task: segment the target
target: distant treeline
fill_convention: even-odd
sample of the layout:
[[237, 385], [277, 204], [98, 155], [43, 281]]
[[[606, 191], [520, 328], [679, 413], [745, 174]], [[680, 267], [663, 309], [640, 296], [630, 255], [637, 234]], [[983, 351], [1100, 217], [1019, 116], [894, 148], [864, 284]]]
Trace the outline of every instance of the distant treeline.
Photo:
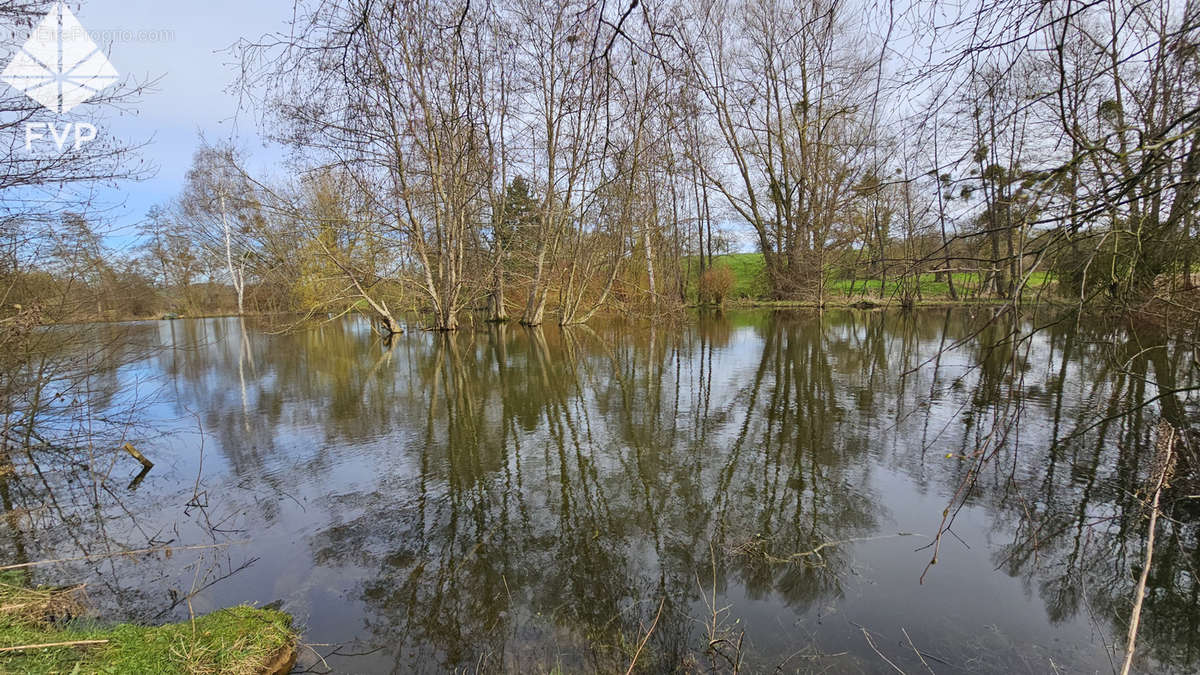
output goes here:
[[[755, 299], [819, 303], [861, 294], [912, 304], [928, 297], [1024, 302], [1044, 291], [1087, 305], [1138, 307], [1155, 298], [1190, 307], [1197, 248], [1197, 173], [1200, 169], [1200, 12], [1194, 3], [1089, 4], [1010, 0], [953, 6], [759, 0], [647, 3], [528, 0], [513, 1], [299, 2], [293, 30], [240, 43], [239, 94], [260, 117], [265, 134], [291, 151], [282, 175], [251, 172], [244, 152], [226, 143], [202, 143], [181, 194], [149, 213], [137, 246], [114, 254], [84, 219], [66, 215], [35, 237], [15, 218], [4, 311], [34, 302], [57, 306], [55, 318], [233, 311], [366, 312], [394, 330], [399, 312], [417, 311], [430, 328], [455, 330], [469, 311], [528, 324], [585, 322], [601, 313], [657, 315], [694, 303], [715, 303], [752, 284]], [[722, 254], [751, 248], [760, 256], [753, 280]]]

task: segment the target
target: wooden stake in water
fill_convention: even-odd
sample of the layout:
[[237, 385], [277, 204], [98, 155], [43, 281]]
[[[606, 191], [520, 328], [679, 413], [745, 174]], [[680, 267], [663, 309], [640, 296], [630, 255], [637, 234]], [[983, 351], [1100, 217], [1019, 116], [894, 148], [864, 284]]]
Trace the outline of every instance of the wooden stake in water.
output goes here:
[[148, 459], [130, 443], [125, 443], [123, 449], [142, 464], [147, 471], [155, 465]]

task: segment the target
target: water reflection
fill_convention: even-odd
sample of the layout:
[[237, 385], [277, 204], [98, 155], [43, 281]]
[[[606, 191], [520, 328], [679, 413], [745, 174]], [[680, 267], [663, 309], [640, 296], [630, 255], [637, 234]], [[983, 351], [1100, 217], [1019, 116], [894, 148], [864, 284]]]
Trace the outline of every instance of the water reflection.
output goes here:
[[[347, 320], [282, 335], [236, 319], [145, 324], [141, 330], [164, 346], [151, 356], [114, 369], [115, 384], [151, 374], [166, 383], [158, 424], [202, 427], [205, 464], [198, 462], [200, 439], [181, 435], [151, 447], [177, 458], [174, 472], [146, 479], [145, 518], [172, 523], [198, 472], [213, 510], [226, 513], [255, 565], [204, 593], [210, 605], [280, 599], [305, 622], [310, 643], [349, 643], [328, 663], [355, 672], [470, 669], [622, 671], [653, 625], [637, 663], [644, 671], [750, 669], [877, 671], [888, 667], [875, 649], [908, 671], [936, 658], [938, 671], [1043, 672], [1055, 666], [1086, 670], [1108, 667], [1107, 649], [1122, 636], [1144, 537], [1143, 483], [1152, 464], [1157, 415], [1183, 427], [1196, 416], [1192, 353], [1165, 336], [1070, 317], [1022, 316], [984, 309], [895, 312], [705, 314], [683, 328], [630, 325], [535, 330], [500, 325], [452, 335], [416, 333], [385, 343], [365, 323]], [[1146, 667], [1192, 671], [1198, 659], [1195, 500], [1181, 499], [1163, 524], [1143, 620]], [[923, 587], [919, 582], [940, 517], [956, 493], [963, 501]], [[12, 513], [7, 480], [0, 492]]]

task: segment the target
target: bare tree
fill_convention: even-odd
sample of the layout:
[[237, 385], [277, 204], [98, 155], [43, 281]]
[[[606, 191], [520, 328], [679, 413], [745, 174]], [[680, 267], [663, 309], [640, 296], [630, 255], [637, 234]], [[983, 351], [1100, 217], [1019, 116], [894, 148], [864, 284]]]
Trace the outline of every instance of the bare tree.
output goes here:
[[212, 251], [220, 251], [237, 300], [238, 315], [244, 314], [247, 271], [255, 254], [255, 235], [263, 228], [263, 216], [259, 197], [253, 184], [247, 178], [237, 151], [228, 145], [216, 147], [205, 144], [196, 152], [180, 203], [182, 212], [199, 240]]
[[713, 168], [698, 163], [708, 181], [755, 231], [774, 295], [781, 298], [805, 292], [823, 298], [825, 256], [861, 172], [855, 161], [866, 141], [862, 110], [872, 65], [846, 30], [843, 4], [821, 2], [796, 8], [765, 0], [713, 2], [687, 26], [680, 37], [695, 86], [700, 91], [725, 155], [726, 166]]
[[435, 329], [454, 330], [459, 326], [460, 313], [477, 298], [478, 288], [466, 273], [478, 248], [480, 223], [489, 210], [493, 145], [487, 136], [490, 97], [478, 89], [491, 80], [480, 76], [478, 52], [490, 50], [485, 10], [433, 0], [410, 3], [375, 3], [361, 0], [334, 3], [316, 2], [299, 7], [294, 32], [244, 46], [248, 87], [265, 86], [268, 110], [288, 131], [279, 135], [317, 164], [340, 167], [386, 218], [379, 235], [406, 249], [418, 263], [415, 273], [401, 279], [423, 295]]

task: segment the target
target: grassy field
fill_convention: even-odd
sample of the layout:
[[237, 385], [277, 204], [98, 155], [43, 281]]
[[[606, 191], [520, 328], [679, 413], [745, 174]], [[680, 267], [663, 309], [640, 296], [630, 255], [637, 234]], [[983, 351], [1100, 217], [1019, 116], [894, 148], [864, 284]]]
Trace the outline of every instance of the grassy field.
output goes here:
[[[765, 263], [761, 253], [739, 253], [717, 256], [714, 264], [727, 266], [733, 273], [736, 281], [729, 300], [736, 303], [762, 303], [778, 304], [767, 299], [768, 288], [764, 272]], [[874, 301], [896, 299], [900, 296], [900, 281], [888, 281], [881, 294], [881, 283], [877, 280], [862, 280], [838, 279], [829, 281], [826, 291], [826, 301], [832, 303], [853, 303], [864, 299]], [[924, 274], [919, 278], [920, 299], [927, 302], [946, 302], [951, 300], [948, 281], [936, 279], [936, 275]], [[955, 273], [953, 277], [959, 301], [979, 301], [980, 275], [973, 273]], [[1032, 275], [1026, 288], [1027, 293], [1037, 293], [1052, 282], [1052, 276], [1046, 272], [1037, 272]], [[690, 292], [695, 293], [697, 269], [693, 267], [689, 286]]]
[[[855, 296], [880, 297], [881, 283], [877, 280], [835, 280], [829, 284], [829, 293], [850, 297]], [[939, 281], [934, 274], [924, 274], [918, 279], [920, 296], [925, 299], [950, 299], [949, 283], [943, 280]], [[981, 281], [979, 275], [972, 273], [956, 273], [952, 275], [957, 293], [961, 299], [977, 299], [979, 286]], [[1052, 280], [1048, 272], [1036, 272], [1031, 275], [1026, 291], [1035, 291], [1041, 289]], [[882, 297], [898, 296], [901, 290], [899, 281], [888, 281]]]

